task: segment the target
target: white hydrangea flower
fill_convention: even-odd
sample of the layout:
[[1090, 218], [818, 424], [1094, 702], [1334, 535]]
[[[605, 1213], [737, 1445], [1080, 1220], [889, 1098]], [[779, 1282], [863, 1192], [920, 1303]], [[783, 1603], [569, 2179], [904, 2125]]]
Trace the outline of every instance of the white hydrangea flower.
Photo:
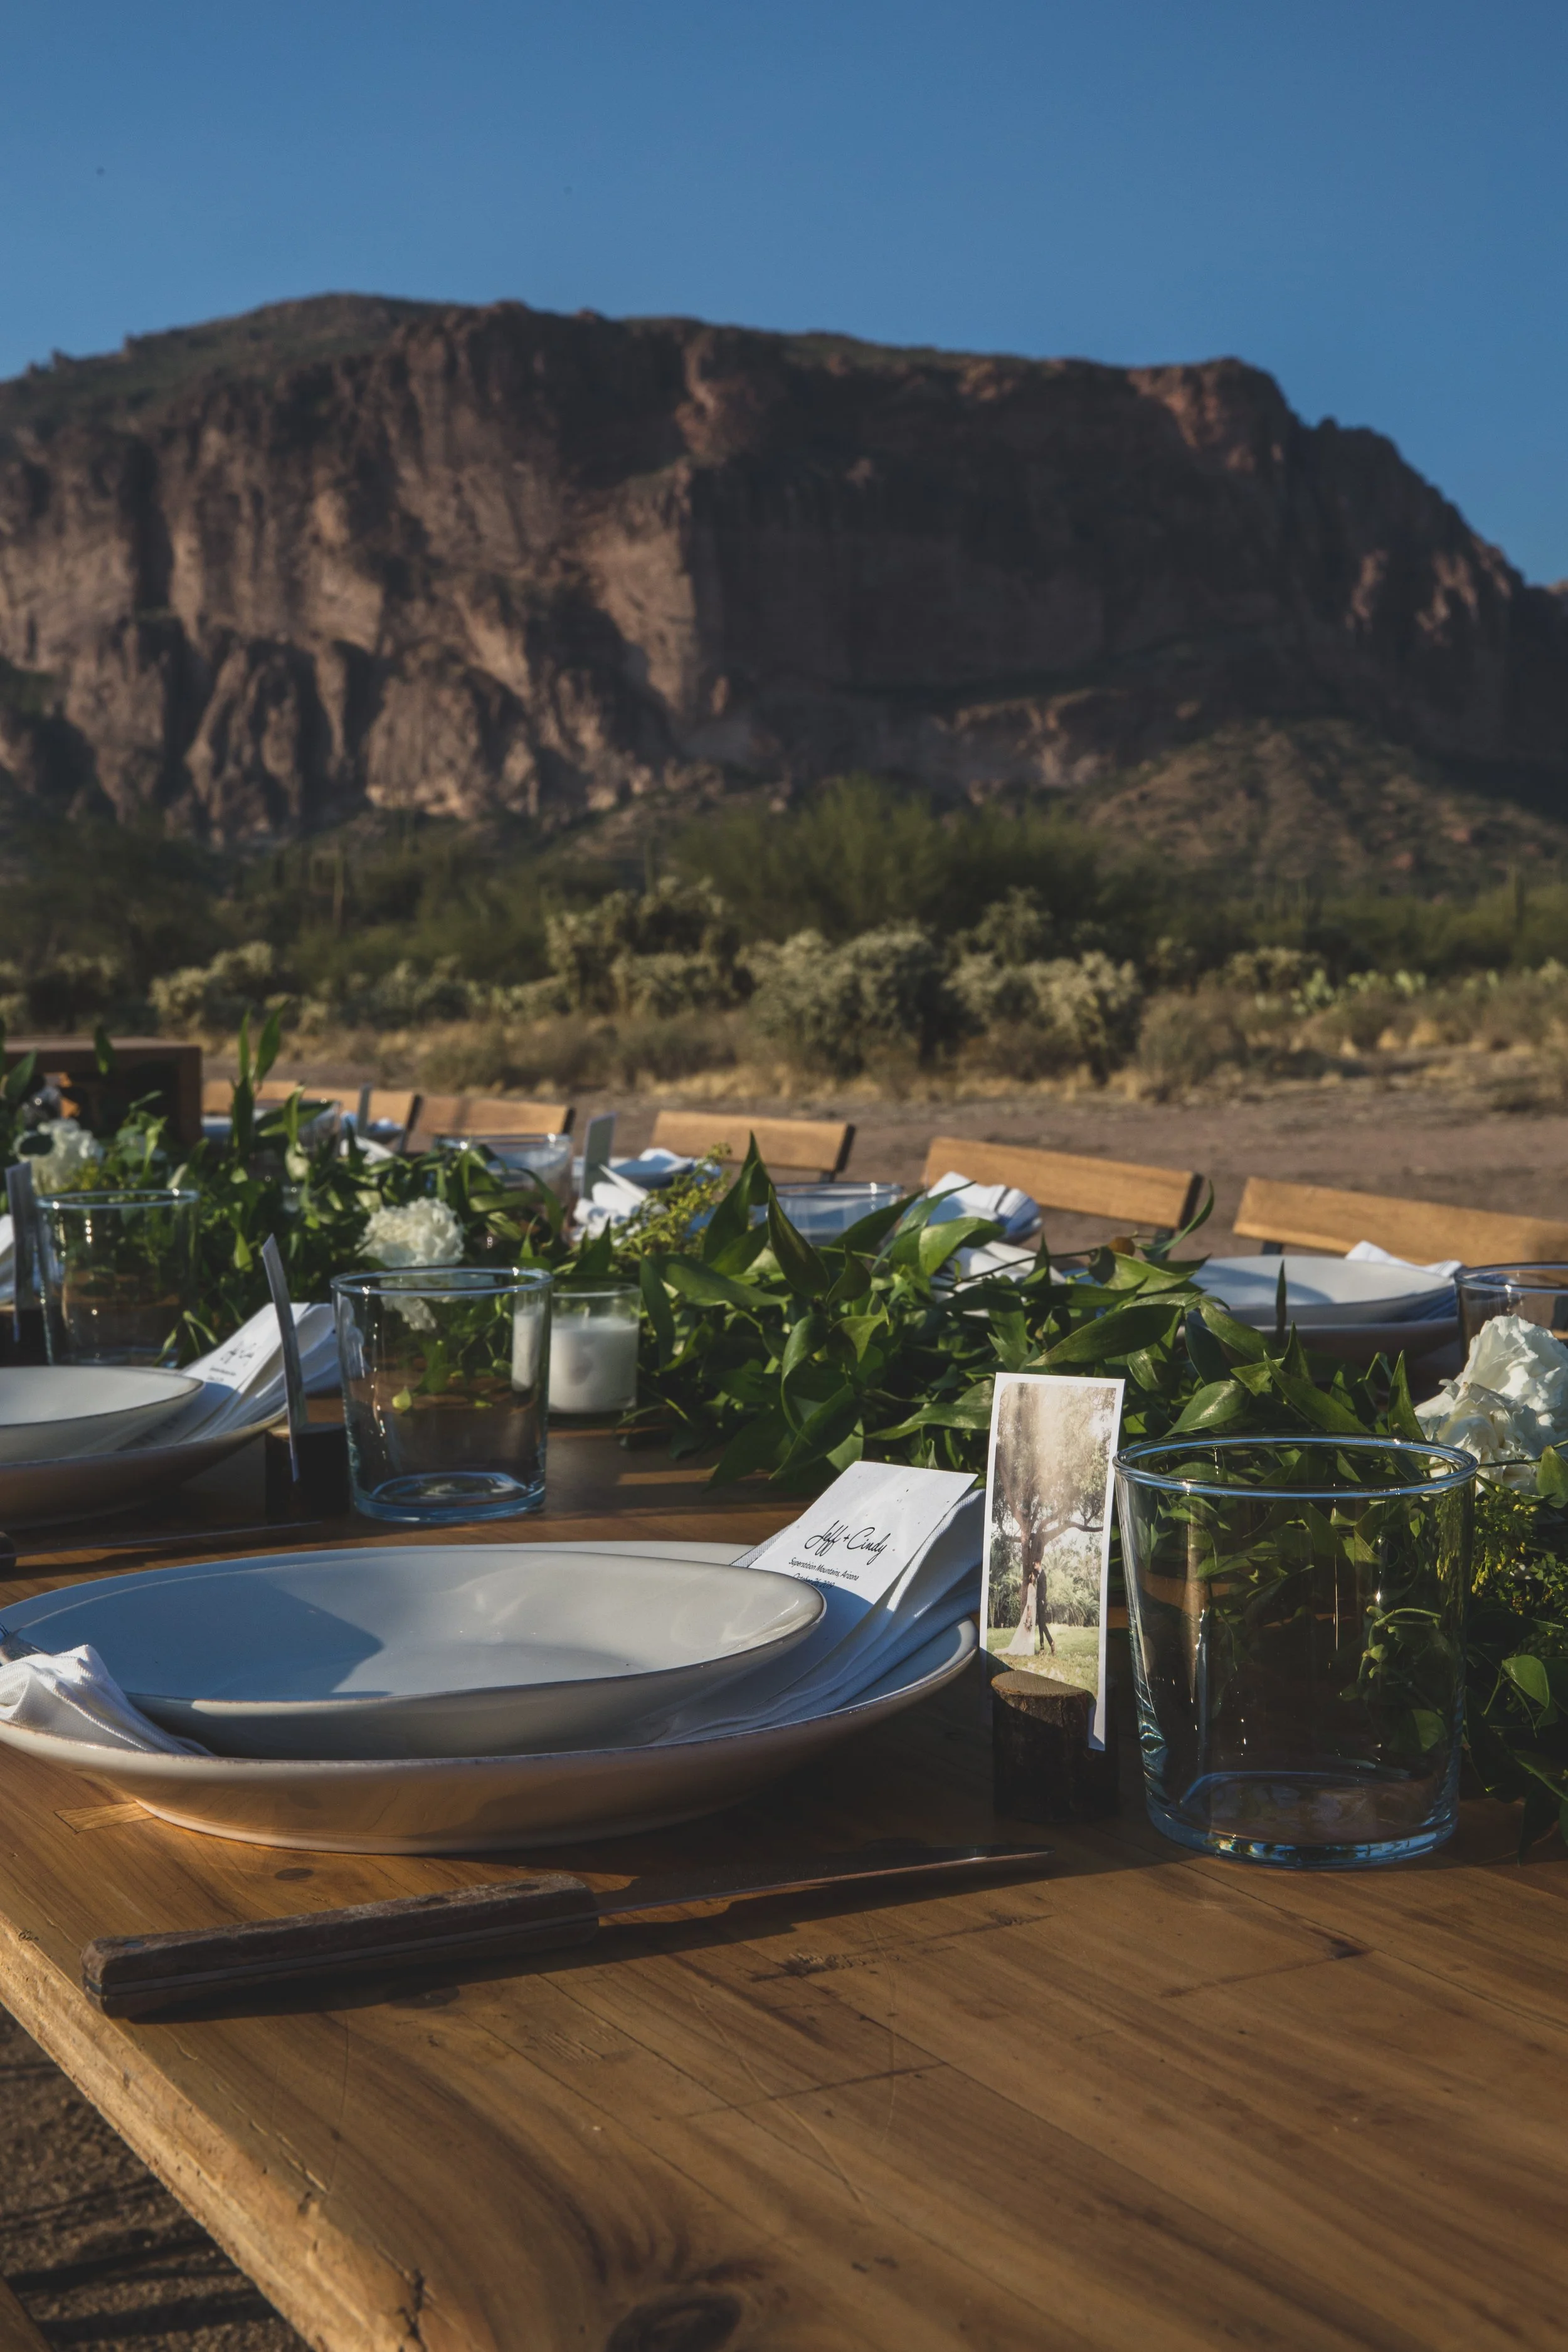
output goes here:
[[1516, 1315], [1491, 1318], [1478, 1333], [1460, 1375], [1415, 1409], [1423, 1431], [1436, 1442], [1462, 1448], [1485, 1466], [1538, 1461], [1547, 1446], [1568, 1444], [1568, 1345], [1542, 1327]]
[[450, 1265], [458, 1261], [464, 1253], [461, 1223], [448, 1204], [436, 1198], [425, 1198], [404, 1205], [379, 1208], [368, 1217], [361, 1240], [361, 1254], [386, 1268]]
[[43, 1121], [37, 1131], [50, 1138], [47, 1153], [24, 1155], [30, 1165], [35, 1192], [40, 1196], [79, 1188], [90, 1171], [103, 1159], [102, 1148], [77, 1119], [68, 1118]]

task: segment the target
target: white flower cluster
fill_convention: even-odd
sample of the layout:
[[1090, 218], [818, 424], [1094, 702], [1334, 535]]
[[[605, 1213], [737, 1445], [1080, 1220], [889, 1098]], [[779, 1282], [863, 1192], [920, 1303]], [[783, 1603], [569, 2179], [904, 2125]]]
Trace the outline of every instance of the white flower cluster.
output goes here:
[[49, 1138], [49, 1149], [46, 1154], [27, 1154], [36, 1194], [46, 1195], [80, 1187], [89, 1171], [103, 1159], [102, 1147], [74, 1118], [42, 1121], [37, 1132]]
[[462, 1230], [458, 1217], [447, 1202], [429, 1197], [403, 1205], [379, 1208], [368, 1217], [361, 1240], [361, 1254], [386, 1268], [449, 1265], [459, 1261], [463, 1253]]
[[1435, 1441], [1466, 1450], [1483, 1466], [1535, 1463], [1548, 1446], [1568, 1443], [1568, 1346], [1545, 1328], [1519, 1316], [1500, 1316], [1488, 1320], [1478, 1333], [1460, 1375], [1415, 1409], [1424, 1432]]

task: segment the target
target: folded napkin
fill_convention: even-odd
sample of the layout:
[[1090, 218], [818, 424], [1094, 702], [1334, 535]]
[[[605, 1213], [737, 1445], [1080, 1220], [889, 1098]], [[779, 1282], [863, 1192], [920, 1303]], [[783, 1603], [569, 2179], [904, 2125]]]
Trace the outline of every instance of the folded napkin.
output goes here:
[[636, 1213], [650, 1197], [648, 1190], [616, 1173], [613, 1169], [596, 1180], [590, 1192], [580, 1195], [574, 1214], [574, 1226], [590, 1239], [595, 1237], [608, 1225], [623, 1222]]
[[1348, 1261], [1397, 1265], [1450, 1279], [1464, 1268], [1465, 1261], [1452, 1259], [1426, 1263], [1410, 1261], [1393, 1254], [1368, 1241], [1361, 1241], [1345, 1253]]
[[936, 1223], [962, 1216], [985, 1217], [1002, 1225], [1005, 1238], [1016, 1243], [1038, 1225], [1041, 1214], [1039, 1204], [1019, 1188], [1002, 1184], [987, 1185], [968, 1181], [956, 1171], [950, 1171], [926, 1189], [936, 1199], [929, 1222]]
[[109, 1673], [97, 1651], [89, 1643], [65, 1652], [27, 1657], [0, 1666], [0, 1724], [97, 1747], [127, 1749], [144, 1754], [207, 1755], [211, 1750], [166, 1733], [132, 1704]]

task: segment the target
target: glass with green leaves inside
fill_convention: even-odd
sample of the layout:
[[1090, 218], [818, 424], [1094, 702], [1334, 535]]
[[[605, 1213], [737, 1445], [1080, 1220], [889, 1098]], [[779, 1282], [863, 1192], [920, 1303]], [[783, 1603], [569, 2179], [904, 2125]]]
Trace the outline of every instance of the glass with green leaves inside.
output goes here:
[[184, 1317], [195, 1302], [198, 1194], [195, 1189], [81, 1190], [38, 1195], [37, 1241], [48, 1358], [55, 1364], [172, 1365], [178, 1360]]
[[1308, 1868], [1369, 1864], [1425, 1853], [1455, 1828], [1463, 1721], [1465, 1600], [1468, 1590], [1476, 1464], [1466, 1453], [1410, 1440], [1284, 1436], [1225, 1439], [1170, 1438], [1125, 1449], [1116, 1459], [1118, 1501], [1147, 1801], [1154, 1826], [1184, 1844], [1245, 1858]]
[[440, 1525], [510, 1517], [540, 1508], [544, 1497], [552, 1276], [544, 1270], [419, 1265], [374, 1275], [338, 1276], [332, 1281], [354, 1507], [372, 1518], [411, 1524]]

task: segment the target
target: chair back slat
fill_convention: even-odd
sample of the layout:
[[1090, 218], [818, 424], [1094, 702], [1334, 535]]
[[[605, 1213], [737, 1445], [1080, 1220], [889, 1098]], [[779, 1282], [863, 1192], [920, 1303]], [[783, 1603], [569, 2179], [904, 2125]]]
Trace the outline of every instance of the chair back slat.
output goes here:
[[571, 1133], [575, 1107], [566, 1103], [479, 1097], [457, 1095], [426, 1095], [421, 1097], [407, 1146], [411, 1152], [432, 1149], [438, 1135]]
[[1568, 1259], [1568, 1222], [1466, 1208], [1444, 1203], [1254, 1178], [1248, 1180], [1232, 1229], [1240, 1236], [1268, 1243], [1342, 1254], [1363, 1239], [1417, 1264], [1455, 1257], [1468, 1265]]
[[716, 1151], [721, 1159], [738, 1160], [743, 1157], [749, 1137], [754, 1136], [763, 1160], [774, 1176], [795, 1180], [830, 1179], [840, 1174], [847, 1163], [855, 1135], [854, 1126], [847, 1122], [760, 1118], [738, 1112], [680, 1112], [662, 1110], [657, 1115], [651, 1144], [694, 1160]]
[[1202, 1196], [1204, 1179], [1197, 1173], [1019, 1146], [976, 1142], [967, 1139], [938, 1136], [930, 1144], [922, 1181], [928, 1186], [952, 1171], [977, 1183], [1016, 1185], [1047, 1210], [1095, 1216], [1136, 1228], [1178, 1230], [1193, 1214]]

